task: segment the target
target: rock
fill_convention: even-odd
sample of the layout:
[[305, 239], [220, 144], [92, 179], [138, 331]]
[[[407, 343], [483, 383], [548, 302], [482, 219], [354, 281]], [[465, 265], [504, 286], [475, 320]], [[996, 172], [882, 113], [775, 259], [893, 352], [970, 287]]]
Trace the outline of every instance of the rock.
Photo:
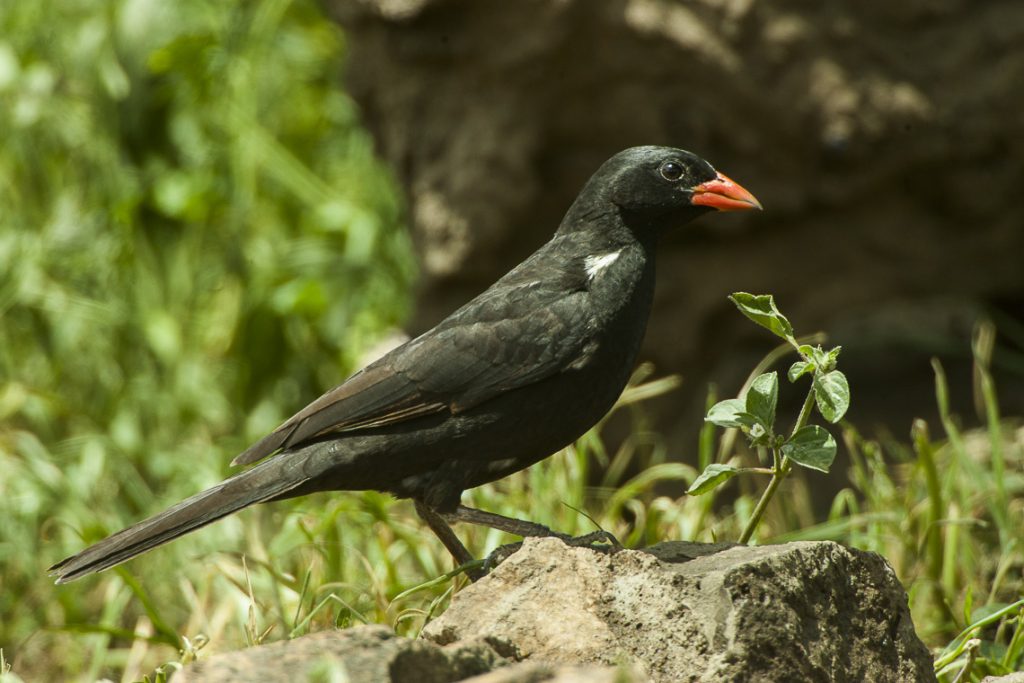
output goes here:
[[501, 668], [489, 673], [467, 679], [462, 683], [647, 683], [650, 679], [638, 671], [630, 667], [592, 666], [561, 666], [535, 662], [522, 662]]
[[332, 674], [352, 683], [544, 683], [622, 683], [749, 680], [758, 681], [934, 681], [931, 658], [912, 630], [905, 594], [887, 564], [878, 556], [830, 543], [798, 543], [754, 548], [729, 544], [662, 543], [650, 549], [609, 554], [568, 546], [556, 539], [527, 539], [522, 548], [482, 580], [457, 594], [448, 610], [424, 629], [424, 640], [403, 639], [381, 625], [320, 633], [209, 658], [188, 666], [172, 678], [175, 683], [209, 683], [215, 681], [291, 681]]
[[1017, 672], [1001, 676], [987, 676], [981, 680], [981, 683], [1024, 683], [1024, 672]]
[[488, 643], [475, 639], [444, 647], [422, 640], [413, 640], [398, 636], [385, 626], [360, 626], [341, 631], [322, 632], [226, 654], [216, 655], [188, 666], [173, 676], [172, 683], [234, 683], [245, 681], [268, 683], [316, 680], [341, 680], [350, 683], [511, 683], [645, 683], [650, 680], [637, 670], [622, 666], [573, 666], [539, 662], [510, 663], [498, 653], [514, 655], [516, 648], [499, 640]]
[[[825, 329], [844, 350], [844, 369], [859, 393], [850, 417], [860, 423], [877, 418], [902, 434], [912, 419], [935, 404], [929, 357], [943, 347], [962, 352], [962, 365], [946, 364], [949, 378], [965, 377], [952, 393], [958, 410], [971, 411], [969, 335], [980, 310], [992, 301], [1019, 319], [1024, 309], [1024, 284], [1018, 258], [1024, 251], [1024, 204], [1015, 200], [1024, 170], [1024, 60], [1016, 47], [1024, 42], [1024, 4], [1016, 0], [816, 3], [799, 0], [613, 0], [327, 0], [346, 32], [347, 86], [405, 192], [423, 277], [411, 331], [422, 331], [484, 288], [549, 237], [585, 179], [611, 153], [635, 144], [674, 144], [695, 150], [754, 192], [765, 205], [765, 213], [700, 221], [665, 243], [659, 256], [659, 285], [643, 355], [663, 373], [682, 373], [691, 389], [659, 405], [677, 443], [691, 444], [688, 425], [699, 425], [708, 380], [732, 393], [773, 342], [734, 312], [725, 297], [733, 291], [772, 292], [800, 332]], [[1008, 412], [1024, 407], [1024, 392], [1010, 388], [1004, 384]]]
[[457, 593], [449, 609], [424, 629], [424, 637], [443, 645], [474, 637], [496, 638], [513, 643], [525, 660], [583, 665], [633, 663], [657, 682], [754, 680], [773, 681], [843, 681], [904, 682], [934, 680], [930, 654], [914, 633], [905, 594], [890, 567], [876, 554], [853, 550], [831, 542], [801, 543], [754, 547], [667, 542], [644, 551], [623, 551], [610, 555], [583, 548], [572, 548], [555, 539], [528, 539], [522, 548], [484, 579]]
[[[310, 680], [310, 676], [325, 672], [344, 674], [338, 679], [354, 683], [449, 683], [487, 672], [507, 662], [488, 645], [476, 639], [450, 647], [441, 647], [425, 641], [400, 637], [384, 626], [363, 626], [340, 631], [327, 631], [211, 657], [191, 664], [173, 676], [173, 683], [222, 683], [242, 681], [259, 681], [263, 683], [287, 683]], [[336, 680], [325, 676], [322, 680]]]

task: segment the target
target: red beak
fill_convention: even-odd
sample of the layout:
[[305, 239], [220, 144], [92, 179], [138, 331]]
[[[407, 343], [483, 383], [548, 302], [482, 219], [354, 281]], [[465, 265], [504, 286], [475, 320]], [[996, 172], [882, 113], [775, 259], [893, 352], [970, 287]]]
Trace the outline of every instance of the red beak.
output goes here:
[[763, 205], [747, 190], [719, 172], [716, 178], [696, 186], [692, 189], [693, 193], [690, 201], [692, 205], [707, 206], [720, 211], [731, 211], [757, 209], [761, 210]]

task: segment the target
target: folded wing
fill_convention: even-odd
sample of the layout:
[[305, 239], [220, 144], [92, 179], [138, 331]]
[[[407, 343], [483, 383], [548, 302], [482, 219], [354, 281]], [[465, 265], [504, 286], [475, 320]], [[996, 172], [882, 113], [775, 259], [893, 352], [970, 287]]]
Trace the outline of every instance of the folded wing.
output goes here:
[[393, 424], [441, 412], [459, 413], [502, 394], [541, 380], [585, 360], [592, 336], [585, 289], [566, 288], [563, 283], [548, 284], [528, 281], [493, 288], [468, 304], [428, 333], [401, 346], [320, 397], [234, 459], [233, 464], [251, 464], [276, 451], [296, 447], [308, 441], [330, 435]]

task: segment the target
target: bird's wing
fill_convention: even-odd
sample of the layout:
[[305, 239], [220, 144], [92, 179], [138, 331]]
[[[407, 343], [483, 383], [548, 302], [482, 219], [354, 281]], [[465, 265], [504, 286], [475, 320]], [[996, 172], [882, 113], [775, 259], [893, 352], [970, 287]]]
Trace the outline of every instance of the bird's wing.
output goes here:
[[529, 281], [493, 288], [472, 301], [429, 332], [397, 348], [312, 403], [237, 457], [232, 464], [250, 464], [280, 449], [293, 447], [327, 434], [388, 425], [431, 414], [444, 412], [459, 413], [505, 392], [542, 380], [586, 359], [591, 349], [592, 336], [585, 291]]

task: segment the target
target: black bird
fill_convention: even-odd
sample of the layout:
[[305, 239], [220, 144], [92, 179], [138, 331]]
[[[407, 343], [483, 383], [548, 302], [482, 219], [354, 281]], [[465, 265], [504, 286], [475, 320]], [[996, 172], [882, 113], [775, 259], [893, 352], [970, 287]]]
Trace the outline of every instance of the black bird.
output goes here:
[[633, 369], [653, 298], [656, 244], [660, 235], [711, 210], [761, 209], [757, 199], [699, 157], [681, 149], [649, 146], [626, 149], [604, 163], [582, 189], [551, 240], [492, 286], [424, 334], [400, 346], [320, 397], [234, 459], [233, 464], [258, 464], [154, 516], [121, 531], [54, 565], [50, 570], [61, 584], [111, 567], [252, 504], [290, 498], [320, 491], [376, 489], [414, 500], [416, 509], [460, 564], [472, 559], [444, 520], [470, 521], [526, 535], [547, 532], [546, 528], [461, 506], [461, 492], [526, 468], [576, 440], [612, 407]]

